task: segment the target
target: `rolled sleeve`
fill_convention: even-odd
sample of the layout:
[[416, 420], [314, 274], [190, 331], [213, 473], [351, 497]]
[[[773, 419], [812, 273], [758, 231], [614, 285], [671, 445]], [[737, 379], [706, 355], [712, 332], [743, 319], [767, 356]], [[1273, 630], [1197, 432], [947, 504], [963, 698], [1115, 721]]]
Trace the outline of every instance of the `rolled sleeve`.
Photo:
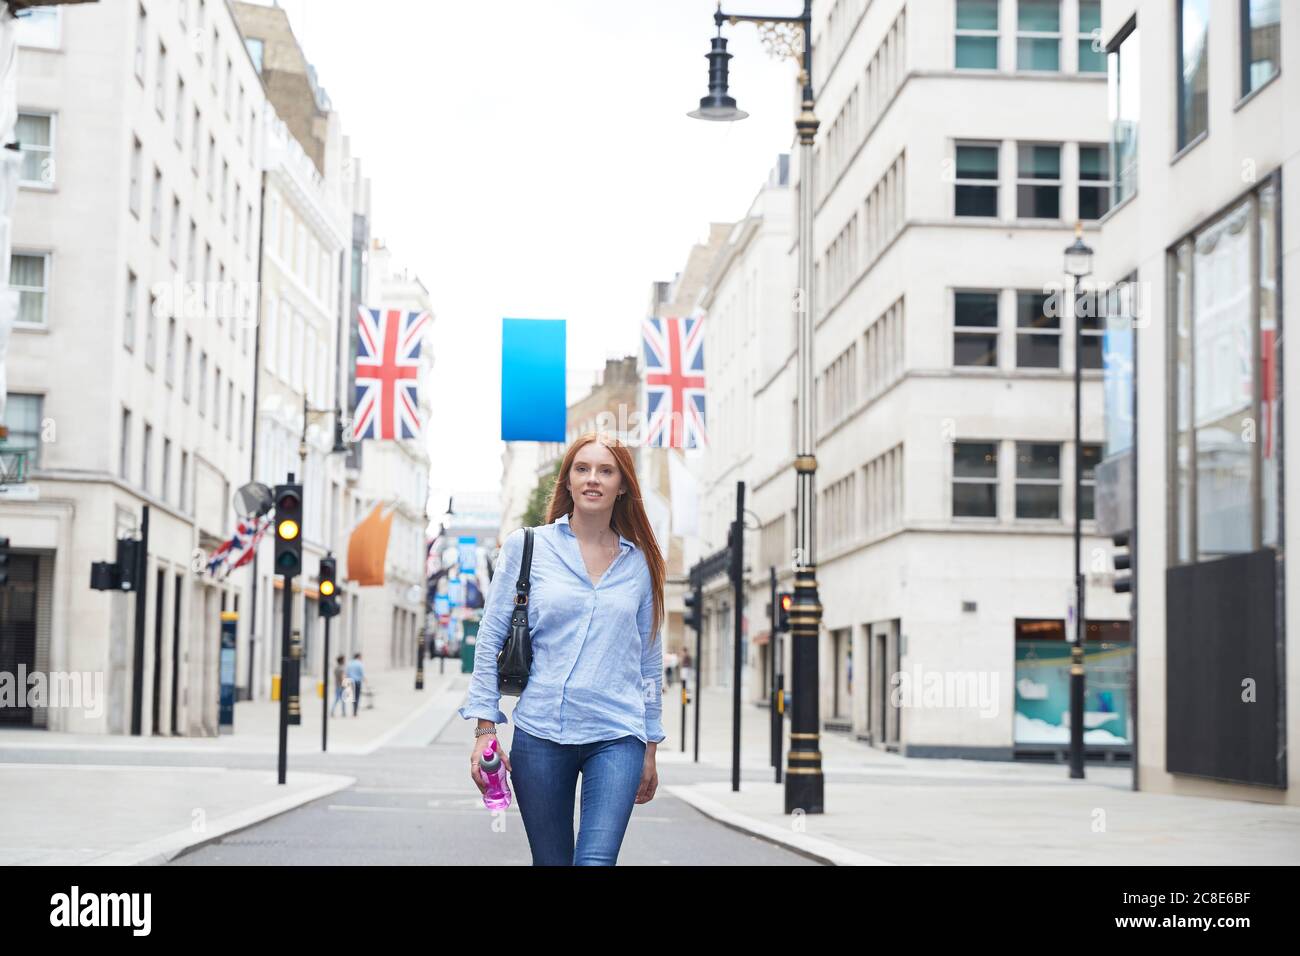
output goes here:
[[646, 594], [639, 608], [637, 620], [642, 643], [641, 672], [643, 693], [645, 705], [645, 734], [648, 742], [659, 743], [667, 737], [662, 728], [662, 701], [663, 657], [661, 637], [659, 633], [651, 633], [654, 614], [654, 596], [648, 572]]
[[513, 610], [515, 587], [522, 557], [524, 533], [522, 528], [510, 533], [502, 547], [501, 557], [492, 580], [475, 643], [474, 667], [465, 704], [457, 711], [463, 719], [483, 719], [499, 723], [509, 723], [500, 706], [497, 658], [508, 633], [510, 618]]

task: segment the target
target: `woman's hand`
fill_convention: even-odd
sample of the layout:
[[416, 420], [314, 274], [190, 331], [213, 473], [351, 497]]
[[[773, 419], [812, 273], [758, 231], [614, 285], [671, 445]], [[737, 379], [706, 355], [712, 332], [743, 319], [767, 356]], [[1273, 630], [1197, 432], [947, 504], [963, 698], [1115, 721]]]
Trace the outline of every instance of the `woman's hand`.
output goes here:
[[641, 781], [636, 797], [635, 804], [641, 804], [648, 803], [655, 795], [658, 783], [656, 763], [656, 745], [651, 743], [647, 745], [643, 766]]
[[[479, 760], [488, 745], [489, 741], [497, 739], [494, 734], [486, 734], [476, 737], [471, 759], [471, 777], [481, 793], [485, 793], [488, 785], [482, 775]], [[498, 753], [507, 771], [512, 772], [509, 755], [498, 739]]]

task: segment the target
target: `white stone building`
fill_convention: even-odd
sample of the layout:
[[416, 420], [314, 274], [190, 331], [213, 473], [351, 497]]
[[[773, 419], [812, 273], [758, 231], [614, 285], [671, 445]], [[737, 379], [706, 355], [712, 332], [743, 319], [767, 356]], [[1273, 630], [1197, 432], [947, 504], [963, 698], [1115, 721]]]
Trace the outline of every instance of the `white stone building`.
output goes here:
[[[425, 627], [426, 585], [425, 580], [430, 462], [427, 445], [427, 430], [432, 411], [430, 382], [434, 361], [430, 345], [431, 324], [426, 326], [420, 356], [420, 418], [424, 429], [418, 438], [398, 441], [364, 441], [362, 468], [356, 491], [359, 501], [358, 521], [380, 502], [393, 512], [383, 585], [359, 588], [360, 647], [363, 657], [372, 667], [415, 667], [419, 641]], [[433, 315], [429, 292], [415, 273], [394, 267], [389, 249], [379, 240], [372, 241], [369, 257], [371, 308], [429, 312]]]
[[[756, 516], [762, 530], [746, 530], [747, 600], [745, 611], [742, 689], [744, 700], [764, 700], [770, 688], [772, 639], [768, 619], [769, 567], [777, 567], [779, 588], [789, 589], [792, 574], [788, 539], [793, 537], [790, 515], [794, 499], [792, 399], [795, 385], [795, 330], [791, 291], [794, 286], [793, 262], [789, 256], [793, 232], [788, 155], [781, 155], [744, 217], [734, 224], [715, 258], [697, 304], [705, 314], [705, 365], [708, 383], [712, 444], [704, 454], [685, 453], [684, 462], [699, 480], [699, 534], [688, 537], [686, 570], [697, 560], [728, 545], [729, 528], [736, 514], [736, 482], [745, 481], [745, 508]], [[733, 588], [729, 577], [717, 576], [704, 586], [701, 677], [706, 685], [731, 687], [734, 668]], [[783, 659], [788, 662], [789, 641], [784, 640]], [[691, 654], [695, 653], [693, 634], [689, 639]]]
[[[1300, 377], [1299, 352], [1286, 346], [1285, 329], [1299, 321], [1300, 256], [1294, 238], [1300, 231], [1300, 58], [1300, 9], [1294, 3], [1175, 0], [1165, 3], [1107, 0], [1102, 34], [1109, 51], [1118, 197], [1096, 240], [1096, 281], [1128, 290], [1119, 319], [1136, 315], [1128, 353], [1136, 356], [1136, 428], [1127, 417], [1122, 388], [1107, 438], [1121, 463], [1136, 448], [1135, 600], [1139, 683], [1138, 786], [1145, 790], [1276, 803], [1300, 804], [1300, 761], [1287, 758], [1288, 743], [1300, 739], [1300, 660], [1297, 568], [1285, 559], [1284, 542], [1300, 533], [1295, 468], [1284, 468], [1286, 449], [1298, 438], [1295, 417], [1283, 415], [1286, 389]], [[1115, 498], [1132, 501], [1133, 475], [1119, 468]]]
[[[140, 1], [55, 9], [37, 39], [19, 49], [18, 117], [25, 169], [15, 210], [10, 282], [21, 298], [8, 361], [10, 439], [31, 451], [30, 500], [0, 502], [0, 526], [12, 541], [11, 578], [25, 589], [23, 626], [31, 636], [23, 662], [29, 670], [101, 674], [107, 691], [102, 713], [82, 708], [37, 709], [22, 716], [33, 725], [68, 731], [161, 734], [216, 734], [220, 611], [246, 610], [247, 590], [236, 578], [215, 584], [202, 573], [202, 555], [232, 532], [231, 485], [246, 478], [252, 426], [254, 312], [260, 196], [259, 144], [265, 91], [226, 3]], [[135, 595], [89, 590], [90, 564], [115, 558], [115, 540], [139, 526], [145, 505], [150, 509], [145, 615], [137, 632]]]
[[[1102, 442], [1101, 341], [1097, 321], [1084, 326], [1083, 448], [1073, 443], [1074, 326], [1059, 291], [1065, 282], [1063, 253], [1079, 220], [1091, 236], [1108, 199], [1105, 63], [1095, 41], [1101, 5], [1091, 0], [840, 0], [820, 7], [815, 28], [817, 112], [821, 122], [815, 156], [815, 329], [818, 573], [825, 631], [820, 648], [823, 722], [912, 755], [990, 757], [1058, 753], [1068, 740], [1065, 621], [1073, 585], [1074, 461], [1085, 454], [1084, 554], [1101, 546], [1092, 529], [1092, 473]], [[1126, 601], [1111, 593], [1108, 574], [1088, 574], [1089, 665], [1109, 672], [1093, 680], [1086, 740], [1091, 749], [1128, 740]], [[943, 693], [893, 698], [934, 685]]]

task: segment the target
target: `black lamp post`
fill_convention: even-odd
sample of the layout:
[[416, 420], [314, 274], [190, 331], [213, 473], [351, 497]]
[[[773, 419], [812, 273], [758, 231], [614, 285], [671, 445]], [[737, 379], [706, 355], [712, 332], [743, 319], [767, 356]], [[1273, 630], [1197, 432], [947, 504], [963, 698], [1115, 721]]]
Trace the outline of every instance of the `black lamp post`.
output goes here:
[[1080, 319], [1077, 306], [1080, 281], [1091, 273], [1093, 250], [1082, 241], [1082, 226], [1078, 223], [1074, 243], [1065, 250], [1065, 272], [1073, 278], [1070, 300], [1074, 326], [1074, 531], [1073, 535], [1075, 628], [1071, 636], [1070, 693], [1070, 779], [1084, 779], [1084, 734], [1085, 688], [1084, 649], [1087, 637], [1085, 607], [1085, 583], [1082, 571], [1082, 486], [1083, 458], [1081, 416], [1083, 350]]
[[798, 223], [798, 293], [794, 298], [798, 316], [796, 494], [796, 531], [794, 557], [794, 596], [789, 615], [792, 654], [791, 671], [792, 706], [790, 744], [785, 780], [785, 812], [824, 813], [824, 786], [820, 747], [818, 643], [822, 613], [816, 582], [815, 539], [815, 419], [813, 347], [813, 262], [814, 174], [813, 145], [818, 126], [812, 82], [811, 0], [805, 0], [800, 15], [784, 17], [723, 14], [720, 3], [713, 17], [718, 31], [709, 54], [709, 91], [691, 117], [717, 121], [733, 121], [747, 117], [727, 91], [729, 58], [721, 31], [722, 23], [751, 22], [757, 24], [770, 53], [794, 60], [798, 64], [802, 106], [795, 122], [799, 145], [800, 173]]

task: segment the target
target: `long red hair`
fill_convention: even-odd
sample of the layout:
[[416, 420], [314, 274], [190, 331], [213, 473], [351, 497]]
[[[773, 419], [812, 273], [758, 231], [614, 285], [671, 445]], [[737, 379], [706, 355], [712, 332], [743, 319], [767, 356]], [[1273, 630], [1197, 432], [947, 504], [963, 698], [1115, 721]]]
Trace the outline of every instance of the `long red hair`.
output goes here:
[[631, 453], [626, 445], [599, 432], [588, 432], [575, 439], [564, 455], [546, 513], [546, 523], [552, 523], [562, 515], [572, 515], [575, 504], [567, 482], [578, 452], [588, 444], [598, 442], [613, 454], [625, 486], [625, 493], [617, 496], [609, 524], [615, 532], [632, 541], [644, 554], [651, 577], [654, 611], [651, 633], [653, 639], [661, 627], [664, 617], [665, 562], [644, 507]]

